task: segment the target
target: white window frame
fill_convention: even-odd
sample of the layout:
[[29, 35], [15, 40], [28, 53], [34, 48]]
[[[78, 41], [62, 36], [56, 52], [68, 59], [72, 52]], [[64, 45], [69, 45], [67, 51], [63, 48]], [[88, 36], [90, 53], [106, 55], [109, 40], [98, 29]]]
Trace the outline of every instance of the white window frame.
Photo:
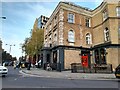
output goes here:
[[109, 31], [110, 30], [106, 27], [104, 31], [104, 37], [106, 42], [110, 41]]
[[116, 7], [117, 18], [118, 17], [120, 17], [120, 7]]
[[108, 18], [108, 14], [107, 10], [104, 10], [103, 13], [103, 21], [107, 19]]
[[72, 13], [68, 13], [68, 22], [71, 23], [75, 23], [75, 15]]
[[86, 35], [86, 43], [87, 45], [92, 44], [92, 40], [91, 35], [92, 34], [88, 33]]
[[86, 27], [91, 27], [91, 22], [90, 18], [86, 18], [85, 20], [86, 24]]
[[74, 43], [75, 41], [75, 34], [73, 30], [69, 30], [68, 35], [68, 42], [70, 43]]

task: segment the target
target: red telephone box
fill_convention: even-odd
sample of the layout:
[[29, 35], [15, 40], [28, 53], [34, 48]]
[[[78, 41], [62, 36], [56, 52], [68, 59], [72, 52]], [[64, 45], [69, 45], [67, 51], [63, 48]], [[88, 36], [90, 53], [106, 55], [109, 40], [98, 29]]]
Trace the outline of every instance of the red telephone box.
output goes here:
[[81, 56], [82, 66], [84, 67], [88, 67], [88, 56]]

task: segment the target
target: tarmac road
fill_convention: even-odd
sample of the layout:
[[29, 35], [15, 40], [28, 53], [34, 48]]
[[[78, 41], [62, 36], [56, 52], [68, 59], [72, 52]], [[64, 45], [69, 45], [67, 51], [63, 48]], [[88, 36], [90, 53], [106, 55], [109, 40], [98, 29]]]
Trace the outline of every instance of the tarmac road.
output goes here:
[[114, 88], [118, 88], [120, 84], [120, 81], [118, 80], [90, 80], [84, 79], [86, 80], [82, 79], [68, 79], [52, 78], [46, 77], [48, 78], [44, 77], [38, 77], [27, 75], [25, 75], [18, 72], [21, 70], [17, 69], [13, 69], [13, 67], [8, 67], [9, 71], [8, 76], [4, 78], [2, 78], [2, 88], [110, 88], [114, 90]]

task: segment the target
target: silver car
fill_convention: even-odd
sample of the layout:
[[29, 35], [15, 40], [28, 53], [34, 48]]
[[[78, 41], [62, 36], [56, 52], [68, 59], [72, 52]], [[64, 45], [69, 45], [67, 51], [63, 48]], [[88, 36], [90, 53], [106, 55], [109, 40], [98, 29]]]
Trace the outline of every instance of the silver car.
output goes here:
[[3, 66], [0, 66], [0, 76], [1, 76], [5, 77], [8, 73], [8, 71], [7, 67]]

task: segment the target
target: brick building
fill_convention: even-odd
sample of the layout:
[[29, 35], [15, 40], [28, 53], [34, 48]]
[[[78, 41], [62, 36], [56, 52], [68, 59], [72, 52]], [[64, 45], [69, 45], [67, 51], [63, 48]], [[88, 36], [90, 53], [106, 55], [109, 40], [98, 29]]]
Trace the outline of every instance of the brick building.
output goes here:
[[82, 56], [87, 56], [88, 60], [88, 67], [92, 66], [90, 65], [92, 64], [96, 64], [100, 65], [105, 64], [112, 64], [113, 70], [114, 70], [117, 65], [120, 64], [120, 14], [120, 7], [119, 3], [112, 3], [102, 2], [100, 6], [99, 6], [93, 10], [76, 5], [72, 3], [66, 2], [60, 2], [55, 9], [46, 24], [44, 32], [44, 46], [42, 56], [43, 54], [43, 63], [52, 63], [56, 64], [56, 69], [60, 69], [62, 70], [67, 69], [71, 69], [71, 64], [74, 63], [81, 63], [82, 59], [81, 61]]

